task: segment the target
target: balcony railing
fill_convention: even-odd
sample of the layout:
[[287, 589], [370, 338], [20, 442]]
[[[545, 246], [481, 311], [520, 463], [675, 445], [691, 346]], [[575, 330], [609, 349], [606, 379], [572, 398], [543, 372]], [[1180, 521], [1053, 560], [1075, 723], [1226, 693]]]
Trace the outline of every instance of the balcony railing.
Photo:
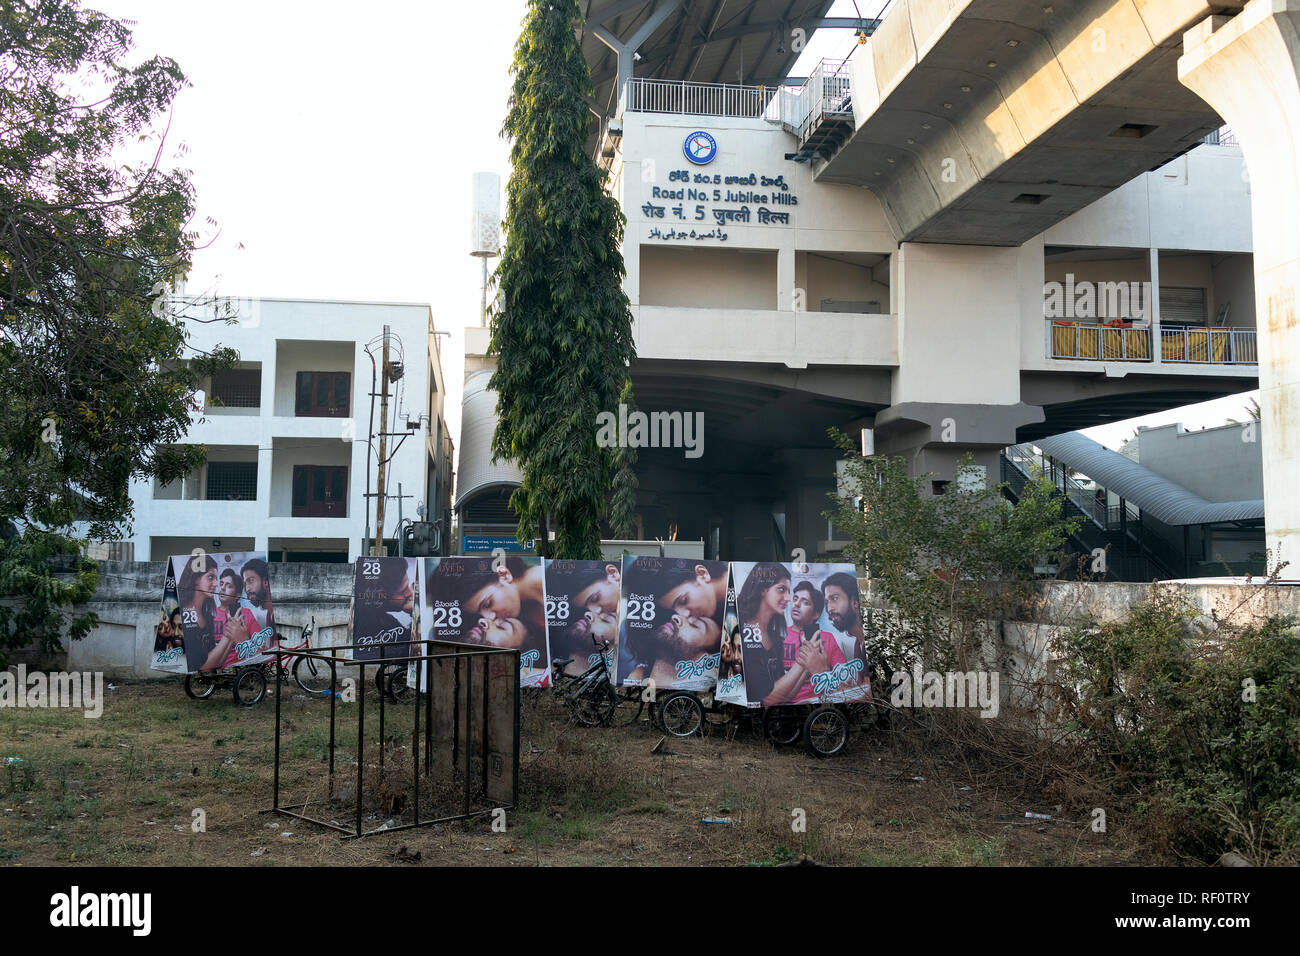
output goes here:
[[1205, 364], [1258, 364], [1256, 333], [1255, 328], [1161, 328], [1162, 360], [1166, 362]]
[[1151, 333], [1149, 328], [1118, 328], [1053, 321], [1047, 321], [1048, 353], [1052, 358], [1115, 361], [1148, 361], [1152, 360]]
[[[1047, 348], [1049, 357], [1059, 359], [1113, 361], [1152, 361], [1151, 329], [1147, 328], [1120, 328], [1048, 320], [1047, 325]], [[1168, 363], [1247, 365], [1258, 363], [1256, 332], [1254, 328], [1161, 327], [1160, 334], [1162, 361]]]
[[763, 118], [777, 89], [769, 87], [664, 80], [649, 78], [633, 78], [627, 81], [623, 92], [619, 113], [630, 111], [749, 118]]
[[1238, 146], [1239, 144], [1235, 134], [1230, 127], [1225, 126], [1206, 135], [1201, 142], [1210, 145], [1227, 145]]
[[621, 96], [618, 114], [628, 111], [747, 118], [763, 118], [771, 122], [779, 123], [802, 138], [825, 117], [852, 116], [848, 59], [822, 59], [799, 87], [789, 85], [774, 87], [664, 80], [634, 77], [627, 81]]

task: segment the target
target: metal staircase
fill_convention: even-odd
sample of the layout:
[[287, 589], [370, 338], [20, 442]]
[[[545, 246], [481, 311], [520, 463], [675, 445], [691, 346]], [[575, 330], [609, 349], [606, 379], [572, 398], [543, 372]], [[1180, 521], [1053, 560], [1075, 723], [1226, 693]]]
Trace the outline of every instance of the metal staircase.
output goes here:
[[1070, 542], [1077, 554], [1092, 555], [1098, 548], [1106, 552], [1105, 579], [1137, 581], [1181, 577], [1173, 569], [1182, 565], [1182, 559], [1160, 539], [1144, 531], [1141, 511], [1125, 501], [1122, 507], [1107, 507], [1108, 495], [1085, 487], [1070, 475], [1068, 469], [1056, 460], [1041, 454], [1028, 445], [1020, 444], [1005, 449], [1001, 456], [1001, 480], [1006, 483], [1008, 497], [1017, 502], [1032, 474], [1041, 473], [1049, 477], [1057, 494], [1063, 499], [1063, 512], [1066, 517], [1082, 519]]
[[798, 149], [787, 157], [797, 162], [807, 162], [815, 158], [828, 159], [852, 133], [854, 126], [848, 59], [835, 60], [823, 59], [817, 65], [802, 86], [796, 89], [783, 86], [779, 92], [779, 117], [782, 127], [796, 136]]

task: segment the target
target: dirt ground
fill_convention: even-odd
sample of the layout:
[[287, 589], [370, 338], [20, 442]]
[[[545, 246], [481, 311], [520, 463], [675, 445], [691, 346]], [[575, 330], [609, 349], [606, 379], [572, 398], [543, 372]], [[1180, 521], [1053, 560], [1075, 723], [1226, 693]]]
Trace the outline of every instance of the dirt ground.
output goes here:
[[[251, 709], [237, 708], [223, 689], [207, 701], [189, 701], [177, 680], [114, 684], [99, 720], [72, 710], [0, 709], [0, 758], [19, 757], [23, 763], [0, 765], [0, 865], [406, 865], [417, 852], [420, 864], [468, 866], [601, 865], [774, 865], [806, 857], [834, 865], [1138, 865], [1164, 862], [1113, 818], [1104, 833], [1093, 832], [1085, 808], [1055, 807], [1041, 784], [968, 771], [961, 763], [938, 763], [900, 735], [859, 731], [841, 756], [819, 761], [798, 748], [776, 749], [745, 725], [715, 731], [703, 738], [665, 740], [643, 719], [636, 727], [587, 729], [570, 725], [545, 692], [526, 692], [521, 722], [520, 806], [505, 813], [506, 832], [494, 832], [488, 817], [352, 840], [302, 821], [257, 812], [271, 806], [275, 712], [271, 698]], [[328, 738], [328, 702], [285, 690], [284, 715], [294, 730], [284, 745], [286, 789], [321, 789]], [[1025, 811], [1053, 814], [1051, 822], [1027, 820]], [[201, 811], [207, 830], [194, 833], [195, 811]], [[367, 813], [367, 829], [384, 821]]]

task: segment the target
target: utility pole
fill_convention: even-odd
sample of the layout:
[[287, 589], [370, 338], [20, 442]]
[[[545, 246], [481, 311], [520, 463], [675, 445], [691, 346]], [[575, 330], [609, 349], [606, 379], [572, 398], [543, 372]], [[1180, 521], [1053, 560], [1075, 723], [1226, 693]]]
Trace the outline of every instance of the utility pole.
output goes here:
[[376, 528], [373, 555], [379, 557], [382, 553], [385, 501], [385, 471], [387, 451], [386, 443], [387, 431], [387, 411], [390, 370], [390, 360], [389, 341], [390, 327], [386, 324], [383, 328], [383, 344], [381, 374], [381, 422], [376, 493], [377, 497], [376, 510]]

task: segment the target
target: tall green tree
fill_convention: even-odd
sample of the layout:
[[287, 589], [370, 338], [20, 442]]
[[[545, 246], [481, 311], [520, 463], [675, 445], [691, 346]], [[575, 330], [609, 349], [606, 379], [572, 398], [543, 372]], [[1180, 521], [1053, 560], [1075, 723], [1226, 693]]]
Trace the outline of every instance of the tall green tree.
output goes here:
[[[188, 170], [162, 170], [166, 116], [186, 80], [176, 62], [159, 56], [132, 62], [130, 27], [70, 0], [0, 0], [0, 530], [0, 650], [38, 638], [53, 650], [66, 624], [61, 609], [94, 590], [93, 565], [80, 557], [70, 534], [76, 522], [90, 537], [113, 539], [132, 515], [128, 484], [133, 475], [171, 482], [203, 463], [202, 446], [178, 446], [191, 423], [191, 396], [206, 375], [238, 358], [228, 349], [197, 355], [186, 346], [187, 332], [170, 307], [167, 288], [188, 270], [197, 235], [188, 228], [195, 212]], [[71, 637], [82, 636], [94, 621], [84, 614], [70, 624]], [[132, 151], [147, 151], [146, 159], [130, 163]]]
[[615, 410], [634, 350], [621, 251], [624, 221], [618, 202], [605, 192], [606, 175], [586, 153], [591, 78], [575, 32], [582, 24], [577, 0], [530, 0], [512, 67], [514, 83], [502, 132], [511, 142], [512, 173], [507, 187], [506, 244], [496, 277], [499, 293], [493, 315], [490, 349], [499, 357], [490, 385], [497, 392], [499, 421], [493, 440], [494, 457], [517, 461], [524, 479], [510, 501], [520, 520], [519, 539], [537, 538], [545, 548], [549, 529], [556, 532], [552, 557], [599, 558], [600, 524], [609, 492], [613, 455], [597, 443], [597, 414]]
[[[609, 507], [609, 523], [613, 537], [617, 539], [632, 539], [636, 533], [636, 506], [639, 483], [634, 469], [637, 461], [637, 448], [625, 443], [616, 450], [612, 494]], [[620, 406], [626, 406], [628, 417], [637, 410], [630, 376], [625, 383], [619, 397]]]

